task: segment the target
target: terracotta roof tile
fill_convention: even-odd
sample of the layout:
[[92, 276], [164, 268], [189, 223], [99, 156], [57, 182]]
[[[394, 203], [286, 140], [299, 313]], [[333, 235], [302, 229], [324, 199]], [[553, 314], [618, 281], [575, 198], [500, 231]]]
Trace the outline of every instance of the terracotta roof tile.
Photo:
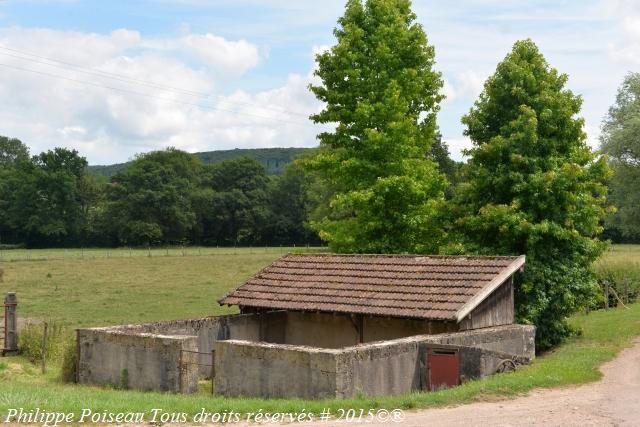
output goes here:
[[493, 290], [486, 287], [499, 285], [496, 280], [504, 281], [524, 264], [524, 257], [434, 256], [394, 255], [347, 255], [319, 254], [307, 255], [289, 254], [271, 264], [221, 300], [220, 304], [259, 308], [334, 312], [448, 320], [455, 320], [463, 307], [479, 303], [484, 295]]

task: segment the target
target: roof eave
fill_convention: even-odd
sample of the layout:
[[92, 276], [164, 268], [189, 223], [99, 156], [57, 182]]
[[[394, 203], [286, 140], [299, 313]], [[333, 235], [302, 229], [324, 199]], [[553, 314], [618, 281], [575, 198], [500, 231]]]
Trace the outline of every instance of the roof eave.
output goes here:
[[499, 274], [490, 281], [481, 291], [468, 301], [457, 311], [456, 316], [457, 322], [461, 322], [468, 315], [510, 277], [523, 267], [525, 263], [525, 254], [518, 257], [507, 267]]

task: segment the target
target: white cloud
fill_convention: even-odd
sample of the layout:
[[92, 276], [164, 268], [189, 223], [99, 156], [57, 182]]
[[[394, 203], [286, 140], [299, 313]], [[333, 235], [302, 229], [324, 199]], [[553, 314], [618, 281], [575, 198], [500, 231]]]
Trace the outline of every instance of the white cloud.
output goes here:
[[444, 102], [451, 102], [456, 99], [457, 95], [456, 91], [453, 86], [448, 79], [444, 78], [443, 81], [443, 87], [441, 91], [442, 95], [446, 96]]
[[618, 22], [618, 36], [616, 40], [609, 43], [610, 53], [614, 59], [625, 64], [634, 65], [640, 64], [640, 4], [634, 0], [610, 0], [606, 5], [606, 10], [613, 20]]
[[444, 136], [443, 139], [448, 146], [449, 151], [452, 158], [457, 161], [466, 161], [467, 159], [462, 153], [463, 150], [468, 149], [472, 147], [472, 143], [469, 138], [464, 136], [456, 137], [450, 137]]
[[479, 96], [483, 89], [486, 76], [482, 76], [478, 73], [472, 70], [468, 70], [456, 73], [452, 79], [444, 78], [443, 93], [446, 97], [446, 101], [451, 102], [455, 100], [474, 100]]
[[480, 94], [484, 88], [484, 84], [488, 76], [484, 76], [472, 70], [467, 70], [457, 74], [456, 78], [457, 84], [457, 93], [462, 94], [468, 99], [476, 99]]
[[587, 143], [593, 150], [597, 150], [599, 148], [600, 142], [601, 129], [597, 126], [592, 126], [586, 123], [584, 130], [587, 135]]
[[[0, 29], [0, 97], [11, 101], [0, 104], [1, 134], [21, 138], [35, 153], [58, 146], [74, 147], [94, 165], [125, 161], [137, 153], [172, 146], [190, 151], [200, 151], [241, 147], [296, 146], [315, 145], [315, 129], [306, 117], [320, 107], [306, 87], [313, 77], [292, 74], [281, 87], [252, 94], [240, 91], [225, 95], [219, 88], [256, 65], [260, 60], [257, 47], [244, 40], [230, 41], [214, 35], [181, 34], [173, 38], [145, 38], [136, 31], [122, 30], [99, 34], [13, 27]], [[67, 63], [52, 62], [45, 58], [53, 58]], [[37, 57], [18, 52], [33, 53]], [[13, 51], [1, 49], [9, 46]]]
[[197, 34], [190, 34], [179, 39], [179, 45], [187, 54], [217, 70], [219, 70], [227, 74], [241, 74], [254, 67], [259, 63], [260, 58], [258, 48], [245, 40], [229, 41], [221, 37], [208, 33], [203, 35]]

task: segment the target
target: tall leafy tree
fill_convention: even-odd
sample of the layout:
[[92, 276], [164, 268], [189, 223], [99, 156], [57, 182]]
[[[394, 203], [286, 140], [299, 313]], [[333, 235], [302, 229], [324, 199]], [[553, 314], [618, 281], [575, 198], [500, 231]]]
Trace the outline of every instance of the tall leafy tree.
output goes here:
[[214, 165], [210, 169], [210, 177], [206, 183], [213, 191], [210, 205], [210, 215], [204, 217], [204, 226], [205, 242], [219, 244], [249, 244], [262, 243], [264, 239], [264, 233], [270, 214], [268, 200], [268, 179], [264, 166], [257, 161], [248, 157], [244, 157], [239, 159], [227, 160]]
[[268, 229], [268, 240], [273, 244], [282, 244], [289, 245], [294, 244], [319, 243], [318, 235], [309, 229], [307, 222], [313, 203], [311, 192], [314, 184], [314, 178], [312, 174], [307, 173], [298, 161], [289, 164], [281, 177], [274, 177], [271, 182], [269, 194], [269, 201], [271, 213]]
[[18, 139], [0, 136], [0, 168], [11, 167], [22, 161], [29, 161], [29, 148]]
[[311, 91], [326, 105], [323, 111], [311, 117], [318, 124], [336, 124], [335, 130], [319, 133], [320, 149], [316, 157], [308, 163], [310, 168], [317, 171], [336, 192], [331, 199], [328, 214], [313, 225], [336, 252], [434, 252], [443, 238], [442, 229], [434, 218], [442, 201], [446, 181], [434, 161], [426, 156], [435, 137], [435, 123], [442, 84], [441, 74], [434, 70], [434, 48], [428, 43], [426, 34], [416, 20], [409, 0], [349, 0], [334, 32], [338, 42], [332, 48], [316, 57], [318, 67], [315, 73], [322, 83], [310, 86]]
[[442, 138], [441, 132], [436, 132], [434, 141], [430, 148], [428, 156], [437, 163], [440, 171], [446, 176], [448, 183], [445, 193], [447, 199], [451, 199], [455, 193], [455, 189], [459, 182], [459, 177], [461, 165], [462, 163], [457, 162], [451, 158], [448, 145]]
[[617, 213], [608, 218], [608, 225], [620, 231], [624, 238], [640, 241], [640, 77], [640, 73], [628, 73], [618, 91], [615, 103], [609, 110], [602, 127], [601, 150], [609, 156], [614, 173], [610, 181], [610, 200], [618, 209]]
[[31, 245], [64, 245], [80, 243], [85, 224], [83, 207], [86, 202], [84, 183], [86, 176], [87, 161], [74, 150], [56, 148], [35, 156], [29, 161], [22, 161], [18, 163], [8, 183], [8, 187], [12, 189], [9, 196], [9, 201], [6, 213], [10, 226], [17, 230], [19, 237]]
[[519, 321], [536, 324], [539, 349], [545, 349], [561, 341], [570, 331], [565, 318], [589, 302], [597, 286], [591, 264], [606, 247], [597, 237], [602, 230], [601, 221], [604, 217], [606, 188], [603, 183], [609, 172], [605, 160], [595, 156], [586, 143], [583, 119], [578, 117], [582, 102], [581, 98], [565, 88], [568, 77], [551, 68], [531, 39], [517, 42], [486, 83], [483, 92], [463, 121], [467, 128], [466, 133], [474, 143], [469, 151], [468, 182], [460, 188], [458, 201], [463, 213], [457, 224], [465, 234], [467, 248], [483, 253], [503, 255], [527, 254], [527, 261], [524, 276], [516, 288], [516, 310]]
[[144, 245], [158, 243], [178, 243], [187, 239], [196, 223], [196, 213], [193, 206], [193, 199], [199, 185], [203, 170], [203, 163], [193, 155], [176, 149], [171, 148], [166, 150], [147, 153], [139, 156], [124, 170], [115, 175], [107, 188], [106, 197], [108, 205], [107, 213], [111, 218], [111, 223], [123, 244]]
[[11, 206], [12, 195], [16, 189], [14, 179], [17, 173], [17, 168], [20, 163], [26, 162], [30, 162], [29, 150], [27, 146], [17, 139], [0, 136], [0, 242], [16, 241], [18, 231], [10, 225], [10, 218], [7, 212]]

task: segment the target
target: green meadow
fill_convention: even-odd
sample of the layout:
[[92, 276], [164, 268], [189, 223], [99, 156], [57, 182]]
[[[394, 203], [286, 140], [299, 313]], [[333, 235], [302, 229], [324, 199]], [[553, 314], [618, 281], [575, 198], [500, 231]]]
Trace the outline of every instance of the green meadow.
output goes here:
[[[576, 315], [570, 321], [583, 330], [582, 335], [574, 337], [558, 348], [537, 358], [532, 364], [512, 373], [469, 382], [457, 388], [433, 393], [417, 393], [395, 397], [320, 401], [243, 399], [232, 399], [211, 395], [208, 384], [203, 382], [200, 394], [188, 395], [133, 391], [63, 384], [60, 379], [60, 361], [53, 356], [46, 374], [41, 373], [39, 364], [27, 355], [0, 359], [0, 414], [6, 414], [10, 408], [22, 407], [26, 410], [38, 408], [79, 414], [84, 407], [97, 411], [150, 413], [153, 408], [193, 415], [204, 408], [211, 412], [234, 411], [244, 413], [261, 409], [273, 412], [298, 412], [303, 409], [316, 413], [328, 408], [335, 412], [339, 408], [371, 409], [380, 408], [415, 408], [432, 407], [513, 396], [538, 388], [565, 386], [586, 383], [600, 378], [599, 365], [612, 358], [640, 334], [640, 304], [628, 304], [628, 308], [621, 307]], [[100, 256], [68, 257], [60, 256], [61, 250], [47, 252], [48, 259], [34, 251], [29, 259], [2, 262], [4, 281], [0, 286], [1, 291], [17, 290], [20, 300], [20, 314], [30, 322], [47, 321], [58, 326], [60, 336], [79, 326], [107, 325], [193, 317], [225, 313], [234, 310], [218, 306], [217, 299], [281, 255], [279, 248], [243, 249], [233, 253], [197, 253], [197, 248], [190, 254], [155, 253], [116, 257], [101, 252]], [[640, 264], [640, 246], [621, 245], [613, 247], [597, 264], [596, 269], [636, 269]]]

